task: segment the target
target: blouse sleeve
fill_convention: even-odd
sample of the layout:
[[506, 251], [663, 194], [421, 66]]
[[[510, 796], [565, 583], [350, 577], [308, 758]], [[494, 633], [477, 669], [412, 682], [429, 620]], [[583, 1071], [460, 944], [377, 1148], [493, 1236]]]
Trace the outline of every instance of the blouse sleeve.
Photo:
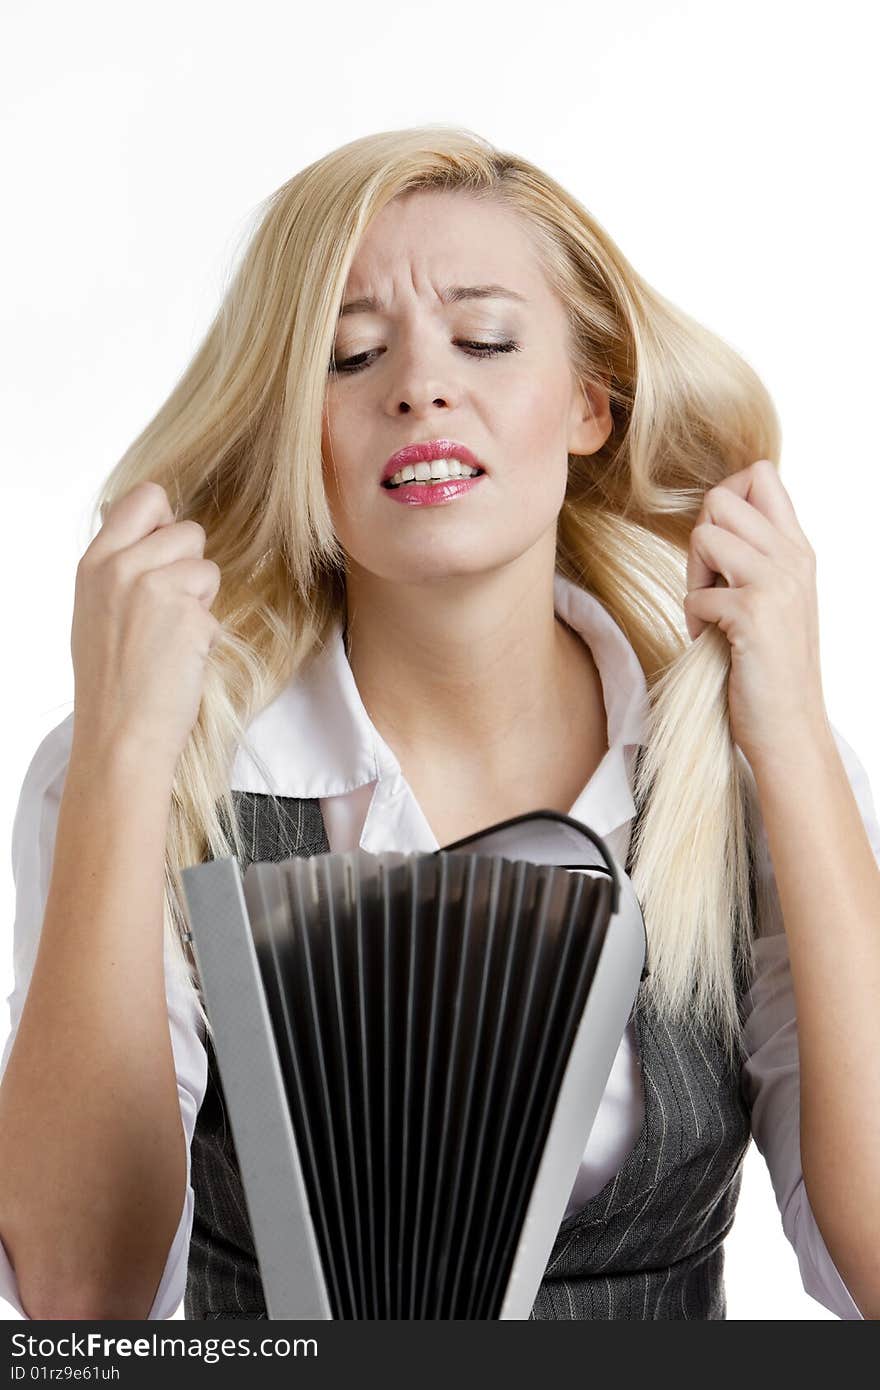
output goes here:
[[[829, 1254], [809, 1204], [801, 1167], [800, 1146], [799, 1066], [795, 1002], [783, 917], [764, 825], [760, 826], [756, 859], [758, 903], [758, 933], [755, 945], [755, 973], [746, 1005], [744, 1036], [746, 1058], [742, 1073], [744, 1095], [750, 1107], [752, 1135], [767, 1164], [786, 1236], [797, 1255], [804, 1291], [842, 1319], [855, 1320], [863, 1318]], [[839, 733], [831, 728], [875, 855], [880, 865], [880, 831], [867, 774], [859, 759]]]
[[[61, 796], [71, 748], [73, 714], [45, 736], [29, 764], [20, 793], [12, 830], [12, 863], [15, 891], [15, 913], [13, 933], [14, 988], [7, 999], [10, 1013], [10, 1028], [0, 1062], [0, 1080], [4, 1073], [13, 1047], [36, 956], [47, 897]], [[166, 939], [164, 956], [167, 1006], [182, 1121], [187, 1140], [187, 1180], [183, 1208], [148, 1318], [157, 1320], [171, 1318], [183, 1300], [195, 1202], [190, 1171], [190, 1148], [197, 1115], [207, 1087], [207, 1055], [203, 1039], [203, 1026], [193, 999], [177, 980]], [[0, 1239], [0, 1299], [11, 1305], [22, 1318], [30, 1318], [22, 1305], [14, 1267]]]

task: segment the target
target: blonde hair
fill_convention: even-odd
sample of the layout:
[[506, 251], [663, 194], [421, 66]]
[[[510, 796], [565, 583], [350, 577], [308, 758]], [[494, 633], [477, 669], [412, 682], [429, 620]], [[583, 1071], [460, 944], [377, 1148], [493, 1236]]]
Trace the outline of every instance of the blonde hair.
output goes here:
[[224, 629], [211, 652], [199, 716], [176, 769], [166, 851], [165, 920], [174, 966], [194, 990], [199, 1014], [211, 1034], [188, 949], [181, 868], [212, 858], [244, 854], [230, 789], [232, 759], [249, 723], [345, 617], [345, 556], [333, 530], [322, 475], [321, 426], [332, 348], [348, 272], [362, 233], [385, 204], [408, 191], [444, 188], [494, 200], [519, 213], [550, 283], [567, 309], [572, 364], [582, 382], [601, 382], [609, 388], [613, 428], [607, 442], [592, 456], [569, 456], [569, 481], [558, 523], [557, 569], [594, 594], [618, 623], [640, 659], [649, 690], [649, 726], [633, 792], [644, 810], [633, 845], [632, 879], [645, 913], [651, 974], [642, 986], [646, 999], [680, 1023], [713, 1029], [731, 1053], [741, 1045], [737, 982], [751, 975], [750, 857], [756, 829], [754, 779], [730, 734], [726, 694], [730, 655], [726, 637], [711, 623], [692, 643], [682, 622], [688, 540], [707, 489], [759, 458], [777, 459], [781, 434], [772, 401], [756, 374], [733, 349], [650, 288], [588, 211], [546, 173], [465, 129], [427, 126], [360, 137], [309, 165], [269, 196], [211, 327], [171, 394], [111, 472], [95, 503], [95, 515], [144, 479], [161, 484], [181, 518], [195, 518], [207, 532], [205, 554], [220, 566], [223, 580], [212, 610]]

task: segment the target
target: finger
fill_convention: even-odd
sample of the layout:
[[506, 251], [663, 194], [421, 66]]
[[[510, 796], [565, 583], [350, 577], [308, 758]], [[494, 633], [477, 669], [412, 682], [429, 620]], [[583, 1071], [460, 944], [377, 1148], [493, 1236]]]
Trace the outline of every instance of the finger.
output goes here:
[[706, 495], [695, 525], [709, 522], [739, 536], [761, 554], [771, 556], [778, 553], [781, 544], [787, 544], [787, 538], [751, 503], [746, 500], [744, 496], [730, 488], [716, 485]]
[[747, 467], [722, 479], [717, 486], [726, 488], [750, 503], [775, 527], [790, 540], [800, 545], [807, 541], [798, 521], [792, 501], [780, 478], [777, 466], [767, 459], [760, 459]]
[[108, 511], [101, 530], [92, 542], [92, 548], [97, 552], [121, 549], [134, 543], [160, 527], [173, 523], [176, 517], [166, 492], [160, 485], [148, 481], [137, 485], [110, 505], [104, 504]]
[[688, 591], [714, 587], [717, 576], [722, 576], [729, 587], [741, 587], [758, 581], [767, 559], [749, 543], [733, 533], [711, 523], [701, 523], [692, 530], [688, 553], [686, 586]]
[[710, 587], [689, 591], [684, 600], [684, 608], [687, 630], [694, 641], [707, 625], [721, 622], [723, 628], [727, 620], [732, 614], [736, 596], [730, 589]]

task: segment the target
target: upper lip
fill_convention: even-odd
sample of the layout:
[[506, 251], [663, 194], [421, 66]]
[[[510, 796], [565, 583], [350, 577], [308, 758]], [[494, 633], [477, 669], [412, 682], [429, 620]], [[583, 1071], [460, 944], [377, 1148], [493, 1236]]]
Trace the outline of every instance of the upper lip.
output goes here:
[[443, 457], [455, 457], [468, 466], [486, 471], [485, 467], [466, 446], [453, 440], [445, 439], [415, 442], [401, 448], [390, 457], [384, 467], [380, 481], [384, 483], [397, 472], [406, 466]]

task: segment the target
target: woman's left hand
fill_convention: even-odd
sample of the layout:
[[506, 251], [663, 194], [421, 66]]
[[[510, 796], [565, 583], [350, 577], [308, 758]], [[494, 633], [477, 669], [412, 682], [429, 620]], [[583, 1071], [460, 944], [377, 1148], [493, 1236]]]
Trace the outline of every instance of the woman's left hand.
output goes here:
[[684, 608], [688, 633], [695, 639], [709, 623], [717, 623], [732, 648], [728, 700], [732, 737], [754, 770], [758, 762], [804, 747], [802, 741], [829, 732], [821, 681], [815, 555], [799, 524], [789, 496], [772, 461], [762, 459], [729, 476], [708, 491], [690, 538]]

